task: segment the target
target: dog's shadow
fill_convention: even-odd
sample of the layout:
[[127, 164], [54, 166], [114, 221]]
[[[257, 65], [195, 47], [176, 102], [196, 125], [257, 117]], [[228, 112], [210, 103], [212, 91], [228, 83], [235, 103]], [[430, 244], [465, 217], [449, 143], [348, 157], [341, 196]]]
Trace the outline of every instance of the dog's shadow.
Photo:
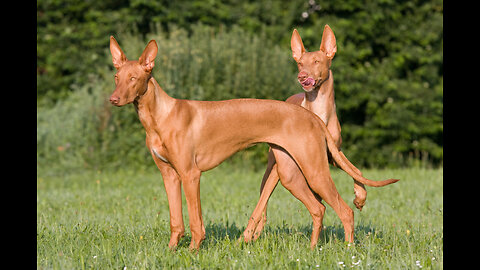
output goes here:
[[[205, 224], [206, 237], [202, 244], [203, 247], [212, 246], [229, 241], [239, 243], [244, 241], [237, 241], [243, 233], [246, 227], [244, 226], [239, 226], [235, 223], [212, 223]], [[312, 231], [312, 225], [307, 225], [296, 227], [285, 223], [281, 225], [273, 226], [266, 225], [259, 239], [268, 235], [282, 236], [299, 235], [305, 238], [309, 243]], [[342, 225], [333, 225], [329, 226], [324, 226], [320, 234], [318, 244], [321, 245], [325, 243], [344, 241], [345, 237], [344, 230]], [[361, 239], [368, 235], [374, 235], [378, 238], [382, 238], [382, 234], [376, 231], [376, 229], [371, 225], [360, 224], [355, 227], [355, 239]], [[180, 241], [179, 246], [188, 246], [191, 240], [191, 236], [188, 234]], [[252, 241], [253, 245], [256, 242]]]
[[[319, 243], [327, 243], [332, 241], [334, 242], [341, 241], [345, 241], [345, 234], [344, 229], [342, 225], [334, 225], [330, 226], [325, 226], [320, 234], [319, 239]], [[376, 238], [383, 238], [383, 233], [379, 232], [371, 225], [360, 224], [354, 227], [354, 241], [357, 245], [359, 243], [359, 239], [363, 239], [369, 235], [375, 235]], [[311, 228], [309, 231], [309, 235], [311, 235]]]
[[[309, 242], [311, 237], [312, 229], [312, 225], [306, 225], [299, 227], [283, 224], [283, 225], [274, 227], [270, 227], [266, 226], [262, 234], [289, 235], [295, 234], [304, 236]], [[345, 240], [345, 236], [344, 229], [342, 225], [333, 225], [329, 226], [325, 226], [323, 227], [319, 236], [318, 243], [320, 245], [331, 242], [342, 242]], [[365, 237], [365, 235], [371, 235], [375, 234], [377, 238], [382, 238], [382, 234], [377, 232], [373, 226], [360, 224], [360, 225], [355, 226], [354, 237], [355, 240], [361, 239]]]

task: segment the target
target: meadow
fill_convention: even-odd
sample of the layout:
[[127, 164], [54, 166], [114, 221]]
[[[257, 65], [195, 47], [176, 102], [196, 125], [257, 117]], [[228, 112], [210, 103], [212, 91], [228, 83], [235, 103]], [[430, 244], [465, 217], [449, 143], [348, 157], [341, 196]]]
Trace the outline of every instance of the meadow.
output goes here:
[[[369, 1], [367, 5], [358, 1], [307, 1], [303, 0], [263, 1], [178, 0], [174, 1], [56, 1], [38, 0], [37, 5], [37, 249], [37, 269], [44, 269], [400, 269], [443, 269], [443, 2], [439, 0], [419, 1]], [[167, 248], [170, 234], [168, 205], [162, 179], [145, 144], [145, 132], [132, 105], [117, 109], [107, 101], [114, 88], [114, 69], [108, 44], [110, 35], [114, 35], [129, 59], [136, 60], [149, 40], [156, 39], [159, 47], [153, 75], [165, 91], [174, 98], [201, 100], [222, 100], [234, 98], [253, 98], [283, 100], [292, 95], [303, 91], [297, 81], [298, 70], [289, 48], [293, 28], [298, 30], [308, 51], [318, 50], [326, 23], [334, 30], [338, 49], [331, 67], [335, 80], [336, 109], [342, 128], [343, 149], [347, 149], [348, 157], [370, 179], [400, 178], [400, 182], [381, 188], [368, 188], [367, 204], [361, 212], [353, 206], [353, 181], [345, 172], [332, 169], [332, 176], [339, 192], [355, 213], [355, 240], [352, 246], [344, 242], [343, 225], [328, 204], [318, 246], [310, 251], [311, 219], [305, 207], [279, 184], [269, 202], [267, 225], [258, 241], [248, 244], [237, 242], [259, 198], [259, 188], [267, 158], [267, 146], [251, 147], [215, 169], [202, 175], [201, 198], [206, 237], [198, 253], [189, 251], [190, 236], [187, 207], [183, 204], [186, 235], [175, 252]]]
[[268, 213], [268, 222], [261, 236], [256, 242], [247, 244], [236, 241], [243, 231], [259, 197], [258, 193], [263, 171], [250, 170], [225, 163], [201, 176], [201, 195], [203, 216], [206, 228], [206, 237], [199, 252], [191, 252], [188, 247], [191, 239], [188, 223], [188, 215], [185, 200], [183, 206], [186, 234], [175, 252], [168, 250], [169, 232], [168, 205], [161, 175], [153, 165], [144, 169], [132, 169], [128, 165], [116, 170], [92, 170], [76, 171], [53, 174], [41, 169], [37, 170], [37, 269], [277, 269], [443, 269], [443, 168], [435, 169], [410, 168], [398, 169], [363, 169], [363, 175], [371, 179], [400, 178], [399, 182], [383, 188], [368, 188], [367, 204], [361, 212], [354, 208], [352, 201], [354, 197], [352, 179], [342, 171], [331, 169], [332, 177], [343, 199], [355, 210], [355, 240], [353, 245], [344, 242], [343, 227], [337, 215], [328, 205], [318, 246], [310, 251], [311, 219], [307, 209], [279, 184], [269, 202]]

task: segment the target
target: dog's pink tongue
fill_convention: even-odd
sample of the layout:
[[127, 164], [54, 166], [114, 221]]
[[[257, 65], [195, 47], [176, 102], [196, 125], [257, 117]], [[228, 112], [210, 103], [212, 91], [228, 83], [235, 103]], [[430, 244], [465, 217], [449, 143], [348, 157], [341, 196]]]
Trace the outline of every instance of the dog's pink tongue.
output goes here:
[[314, 85], [315, 81], [314, 79], [309, 77], [310, 78], [308, 78], [301, 83], [302, 85], [303, 86], [307, 86]]

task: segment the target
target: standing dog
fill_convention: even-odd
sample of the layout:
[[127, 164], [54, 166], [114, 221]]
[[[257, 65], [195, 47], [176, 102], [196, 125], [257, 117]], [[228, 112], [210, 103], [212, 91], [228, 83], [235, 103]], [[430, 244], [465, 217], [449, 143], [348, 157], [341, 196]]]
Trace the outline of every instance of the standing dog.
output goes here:
[[[129, 61], [112, 35], [110, 39], [110, 48], [113, 64], [117, 71], [115, 75], [115, 89], [109, 99], [114, 106], [123, 106], [132, 102], [146, 133], [146, 143], [157, 166], [162, 174], [169, 204], [171, 237], [168, 247], [175, 248], [185, 231], [182, 213], [181, 185], [183, 187], [187, 204], [192, 238], [190, 245], [190, 249], [198, 249], [205, 236], [205, 228], [201, 213], [200, 192], [200, 177], [202, 172], [212, 169], [235, 153], [249, 146], [262, 142], [269, 144], [276, 159], [277, 171], [281, 179], [289, 176], [289, 171], [284, 169], [282, 154], [296, 162], [312, 190], [319, 195], [336, 211], [344, 226], [346, 240], [352, 242], [354, 229], [353, 212], [341, 198], [330, 176], [327, 153], [327, 145], [335, 162], [350, 175], [360, 182], [384, 185], [399, 181], [394, 179], [375, 182], [355, 173], [339, 152], [323, 121], [311, 112], [299, 106], [279, 101], [250, 99], [241, 99], [221, 101], [198, 101], [175, 99], [167, 95], [152, 76], [152, 71], [158, 48], [154, 39], [149, 42], [137, 61]], [[320, 232], [323, 214], [315, 213], [314, 230]], [[316, 244], [317, 235], [311, 245]]]
[[[331, 62], [337, 50], [335, 35], [329, 26], [325, 25], [319, 50], [312, 52], [306, 52], [301, 37], [295, 28], [292, 34], [291, 43], [292, 56], [297, 63], [299, 72], [297, 78], [305, 92], [294, 95], [288, 98], [286, 102], [298, 105], [303, 107], [319, 116], [325, 124], [329, 132], [332, 136], [340, 154], [344, 156], [340, 149], [342, 141], [341, 136], [341, 129], [336, 112], [336, 108], [334, 96], [333, 77], [332, 71], [330, 70]], [[266, 205], [271, 194], [278, 183], [279, 177], [275, 167], [276, 161], [275, 157], [271, 151], [269, 152], [267, 168], [264, 174], [260, 190], [261, 197], [245, 231], [243, 237], [245, 241], [256, 240], [260, 234], [266, 222]], [[310, 192], [308, 187], [304, 182], [304, 178], [293, 160], [285, 161], [289, 168], [291, 175], [297, 175], [289, 180], [283, 179], [282, 183], [292, 194], [306, 205], [317, 205], [325, 212], [325, 208], [321, 202], [321, 198]], [[354, 204], [360, 211], [365, 204], [367, 192], [363, 184], [354, 179], [354, 187], [355, 195]], [[263, 218], [259, 220], [258, 213], [263, 208]], [[349, 163], [350, 167], [357, 172], [361, 176], [361, 172]], [[329, 162], [336, 166], [336, 162], [329, 157]]]

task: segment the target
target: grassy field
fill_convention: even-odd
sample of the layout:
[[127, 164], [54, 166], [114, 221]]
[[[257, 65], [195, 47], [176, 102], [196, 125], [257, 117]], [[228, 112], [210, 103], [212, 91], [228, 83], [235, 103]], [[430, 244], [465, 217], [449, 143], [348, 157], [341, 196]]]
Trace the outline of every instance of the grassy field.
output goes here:
[[52, 176], [45, 172], [37, 172], [37, 269], [157, 269], [320, 269], [443, 269], [443, 169], [363, 170], [364, 176], [373, 179], [400, 178], [400, 182], [381, 188], [368, 188], [367, 204], [361, 213], [353, 207], [353, 181], [343, 172], [332, 168], [332, 176], [341, 195], [355, 212], [355, 244], [349, 246], [344, 241], [343, 226], [335, 213], [328, 205], [318, 246], [312, 251], [309, 247], [311, 228], [311, 219], [305, 207], [279, 184], [269, 202], [269, 219], [262, 236], [252, 244], [241, 244], [236, 241], [244, 229], [257, 201], [259, 186], [263, 173], [233, 168], [225, 163], [218, 168], [203, 174], [201, 184], [202, 209], [206, 228], [206, 239], [198, 253], [190, 252], [188, 246], [191, 241], [185, 200], [183, 205], [187, 233], [175, 253], [167, 248], [169, 237], [169, 220], [167, 200], [160, 173], [155, 169], [144, 171], [125, 170], [112, 172], [100, 171], [89, 171]]

